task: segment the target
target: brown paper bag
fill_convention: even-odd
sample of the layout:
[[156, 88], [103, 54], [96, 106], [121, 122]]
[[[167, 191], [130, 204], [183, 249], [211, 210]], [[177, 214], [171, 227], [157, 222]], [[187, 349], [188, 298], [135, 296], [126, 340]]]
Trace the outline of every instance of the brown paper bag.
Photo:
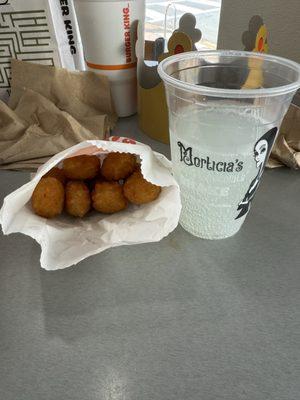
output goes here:
[[11, 64], [12, 72], [12, 79], [11, 84], [12, 92], [8, 103], [11, 108], [15, 109], [24, 91], [24, 87], [30, 89], [42, 95], [55, 104], [59, 109], [67, 112], [83, 124], [88, 124], [89, 129], [92, 129], [95, 134], [102, 134], [104, 130], [99, 128], [97, 117], [101, 115], [107, 116], [107, 121], [104, 129], [110, 129], [116, 123], [116, 117], [112, 100], [109, 81], [107, 77], [90, 71], [80, 72], [78, 71], [72, 72], [62, 68], [58, 68], [23, 62], [16, 60], [12, 60]]
[[12, 92], [8, 107], [4, 102], [0, 102], [0, 168], [27, 169], [35, 169], [37, 165], [43, 164], [47, 158], [82, 141], [94, 139], [103, 139], [114, 126], [117, 118], [113, 106], [108, 78], [92, 72], [72, 72], [62, 69], [12, 60]]
[[279, 135], [275, 143], [269, 160], [267, 166], [271, 168], [274, 168], [283, 166], [287, 166], [294, 169], [300, 169], [300, 108], [292, 104], [289, 109], [283, 121], [280, 131]]

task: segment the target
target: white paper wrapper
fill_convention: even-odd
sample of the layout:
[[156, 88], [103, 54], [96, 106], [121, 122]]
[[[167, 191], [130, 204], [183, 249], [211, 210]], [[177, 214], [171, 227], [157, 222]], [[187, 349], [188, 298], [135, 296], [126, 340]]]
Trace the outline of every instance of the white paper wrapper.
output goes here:
[[[130, 139], [113, 137], [110, 141], [85, 141], [58, 154], [43, 165], [31, 181], [9, 195], [4, 200], [3, 206], [0, 212], [0, 221], [4, 235], [19, 232], [31, 236], [41, 245], [41, 266], [47, 270], [54, 270], [69, 267], [94, 254], [100, 253], [106, 249], [117, 246], [159, 241], [175, 229], [178, 224], [181, 208], [179, 187], [171, 173], [171, 162], [161, 154], [153, 152], [149, 146], [134, 141]], [[86, 154], [97, 154], [100, 158], [104, 158], [106, 153], [115, 151], [135, 154], [140, 157], [142, 174], [149, 181], [162, 187], [162, 191], [158, 199], [151, 203], [141, 206], [131, 206], [126, 210], [116, 214], [105, 216], [94, 212], [82, 219], [78, 219], [63, 215], [51, 220], [40, 217], [34, 214], [31, 208], [30, 200], [34, 189], [42, 176], [64, 159], [75, 155]]]

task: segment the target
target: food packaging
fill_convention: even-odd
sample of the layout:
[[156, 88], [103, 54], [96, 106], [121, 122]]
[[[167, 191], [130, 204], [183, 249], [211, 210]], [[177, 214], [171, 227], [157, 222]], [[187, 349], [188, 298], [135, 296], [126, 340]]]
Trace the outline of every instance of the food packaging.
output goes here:
[[[181, 205], [179, 188], [171, 172], [171, 162], [163, 155], [155, 152], [148, 146], [130, 139], [113, 137], [109, 141], [93, 140], [83, 142], [68, 149], [56, 155], [41, 167], [31, 181], [21, 187], [6, 197], [0, 212], [0, 221], [4, 234], [23, 233], [35, 239], [41, 245], [41, 267], [47, 270], [63, 269], [77, 263], [86, 258], [112, 247], [159, 241], [175, 229], [178, 224], [181, 209]], [[127, 210], [111, 215], [105, 215], [94, 212], [82, 219], [77, 219], [64, 214], [54, 219], [45, 219], [34, 214], [30, 202], [32, 194], [41, 177], [55, 166], [59, 165], [66, 158], [84, 154], [97, 155], [103, 160], [108, 152], [124, 152], [136, 154], [140, 160], [142, 173], [145, 179], [163, 188], [159, 197], [154, 202], [139, 206], [130, 205]]]
[[267, 167], [274, 168], [285, 166], [296, 170], [300, 169], [300, 107], [293, 104], [291, 104], [281, 126], [279, 134], [273, 147], [271, 155], [268, 161]]
[[[12, 74], [11, 83], [11, 93], [8, 105], [0, 100], [0, 169], [28, 169], [33, 170], [42, 165], [52, 156], [74, 145], [86, 140], [100, 140], [108, 137], [116, 123], [117, 117], [114, 110], [109, 83], [107, 77], [91, 72], [70, 71], [65, 69], [20, 61], [12, 59], [11, 64]], [[98, 90], [94, 92], [97, 85]]]
[[0, 45], [0, 99], [6, 101], [10, 92], [10, 62], [12, 58], [25, 61], [29, 61], [46, 65], [62, 67], [72, 70], [81, 70], [85, 69], [82, 45], [73, 0], [0, 0], [0, 34], [1, 38]]

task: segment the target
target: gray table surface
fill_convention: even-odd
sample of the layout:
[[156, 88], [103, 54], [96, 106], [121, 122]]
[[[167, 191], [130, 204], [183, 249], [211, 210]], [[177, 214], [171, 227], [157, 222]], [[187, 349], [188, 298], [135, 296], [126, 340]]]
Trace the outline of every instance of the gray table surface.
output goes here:
[[[20, 235], [0, 236], [0, 400], [155, 400], [300, 400], [299, 362], [300, 256], [299, 236], [300, 232], [300, 172], [280, 169], [267, 171], [248, 218], [239, 234], [232, 238], [221, 241], [204, 241], [191, 236], [180, 227], [160, 243], [116, 248], [85, 260], [75, 267], [55, 272], [46, 272], [39, 267], [40, 248], [31, 238]], [[28, 174], [0, 171], [0, 199], [27, 181]], [[135, 118], [129, 118], [120, 123], [118, 132], [146, 140], [137, 130]], [[167, 152], [167, 146], [148, 140], [156, 150]]]

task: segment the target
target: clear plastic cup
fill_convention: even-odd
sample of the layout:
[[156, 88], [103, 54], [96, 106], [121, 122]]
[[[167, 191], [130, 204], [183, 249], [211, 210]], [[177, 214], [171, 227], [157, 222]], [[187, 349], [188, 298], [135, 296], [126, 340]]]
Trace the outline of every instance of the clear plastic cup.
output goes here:
[[186, 230], [196, 236], [209, 239], [220, 239], [234, 235], [241, 227], [249, 210], [283, 118], [295, 93], [300, 86], [300, 64], [278, 57], [259, 53], [232, 51], [204, 51], [185, 53], [169, 57], [160, 63], [158, 71], [165, 84], [169, 114], [171, 149], [174, 174], [180, 186], [183, 208], [180, 223]]

